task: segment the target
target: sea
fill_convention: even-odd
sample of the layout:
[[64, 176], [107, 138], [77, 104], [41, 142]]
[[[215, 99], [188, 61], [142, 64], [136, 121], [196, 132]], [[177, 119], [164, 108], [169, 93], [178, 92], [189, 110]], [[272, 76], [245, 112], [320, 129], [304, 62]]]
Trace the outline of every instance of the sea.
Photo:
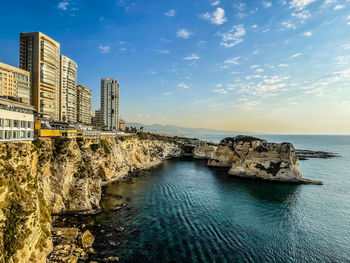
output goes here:
[[[79, 222], [92, 231], [96, 238], [94, 247], [96, 251], [91, 260], [101, 261], [108, 256], [118, 256], [121, 262], [254, 262], [350, 262], [350, 136], [261, 135], [260, 137], [272, 142], [292, 142], [296, 149], [317, 150], [338, 153], [340, 157], [325, 159], [312, 159], [300, 161], [299, 169], [305, 178], [323, 181], [324, 185], [292, 185], [250, 180], [228, 177], [225, 171], [208, 168], [204, 160], [168, 160], [156, 169], [145, 172], [142, 176], [121, 182], [115, 182], [104, 186], [104, 195], [101, 201], [102, 212], [96, 215], [90, 215], [68, 220], [73, 223]], [[218, 142], [226, 136], [207, 135], [199, 137], [208, 141]], [[115, 211], [115, 206], [124, 203], [128, 204], [125, 208]]]

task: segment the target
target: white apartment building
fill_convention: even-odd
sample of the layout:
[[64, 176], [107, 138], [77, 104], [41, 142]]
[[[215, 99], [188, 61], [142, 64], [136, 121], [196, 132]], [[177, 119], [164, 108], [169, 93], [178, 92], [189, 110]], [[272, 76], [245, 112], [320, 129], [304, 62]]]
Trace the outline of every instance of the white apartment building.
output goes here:
[[34, 132], [34, 112], [35, 108], [33, 106], [18, 102], [3, 98], [0, 98], [0, 142], [23, 141], [33, 140]]
[[60, 107], [60, 120], [70, 123], [76, 123], [77, 121], [77, 64], [71, 59], [65, 56], [61, 55], [61, 89], [60, 96], [61, 94]]
[[103, 125], [109, 130], [119, 130], [119, 118], [120, 120], [119, 113], [119, 85], [117, 81], [113, 78], [102, 78], [101, 81], [101, 117]]

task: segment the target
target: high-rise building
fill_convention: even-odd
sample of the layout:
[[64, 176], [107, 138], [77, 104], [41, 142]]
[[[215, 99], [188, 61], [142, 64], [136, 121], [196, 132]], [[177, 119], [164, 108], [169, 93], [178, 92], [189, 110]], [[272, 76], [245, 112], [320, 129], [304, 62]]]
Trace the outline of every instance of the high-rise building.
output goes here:
[[113, 78], [101, 78], [101, 107], [102, 123], [107, 129], [112, 130], [119, 130], [119, 85], [117, 81]]
[[20, 68], [29, 71], [31, 74], [32, 98], [32, 103], [38, 113], [47, 118], [55, 120], [59, 120], [60, 96], [60, 44], [49, 37], [40, 32], [33, 32], [29, 33], [20, 33]]
[[93, 124], [98, 125], [102, 125], [102, 117], [101, 110], [99, 109], [97, 110], [95, 110], [93, 120]]
[[60, 120], [71, 123], [77, 123], [77, 64], [71, 59], [65, 56], [61, 55], [61, 89], [60, 96], [61, 94], [60, 107]]
[[79, 123], [87, 124], [91, 124], [91, 90], [81, 85], [77, 85], [77, 119]]
[[9, 97], [17, 100], [20, 102], [27, 104], [31, 104], [31, 89], [30, 74], [29, 72], [0, 62], [0, 97]]

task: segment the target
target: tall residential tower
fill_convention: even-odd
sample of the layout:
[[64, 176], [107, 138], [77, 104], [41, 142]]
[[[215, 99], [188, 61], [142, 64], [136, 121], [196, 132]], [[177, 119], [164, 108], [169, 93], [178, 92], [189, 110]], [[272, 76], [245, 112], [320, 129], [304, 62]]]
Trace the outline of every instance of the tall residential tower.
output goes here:
[[60, 44], [47, 36], [39, 32], [33, 32], [29, 33], [20, 33], [20, 68], [30, 72], [31, 73], [32, 95], [32, 102], [37, 112], [46, 117], [55, 120], [59, 120], [60, 102]]
[[77, 119], [79, 123], [86, 124], [91, 124], [91, 90], [81, 85], [77, 85]]
[[119, 130], [119, 85], [117, 81], [113, 78], [102, 78], [101, 81], [101, 108], [102, 122], [105, 127], [110, 130]]
[[61, 55], [61, 89], [60, 96], [61, 94], [60, 105], [60, 120], [71, 123], [77, 123], [77, 64], [71, 59], [65, 56]]

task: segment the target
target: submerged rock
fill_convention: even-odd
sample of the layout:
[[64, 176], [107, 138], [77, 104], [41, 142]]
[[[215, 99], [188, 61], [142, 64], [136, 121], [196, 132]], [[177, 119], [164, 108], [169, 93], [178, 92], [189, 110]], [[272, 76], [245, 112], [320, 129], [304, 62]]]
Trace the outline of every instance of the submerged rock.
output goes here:
[[239, 136], [231, 138], [226, 138], [222, 140], [213, 156], [208, 162], [209, 167], [229, 168], [228, 174], [234, 176], [283, 182], [294, 183], [307, 183], [322, 184], [322, 182], [305, 179], [302, 178], [302, 174], [298, 170], [298, 158], [295, 149], [291, 143], [270, 143], [265, 140], [249, 136]]

